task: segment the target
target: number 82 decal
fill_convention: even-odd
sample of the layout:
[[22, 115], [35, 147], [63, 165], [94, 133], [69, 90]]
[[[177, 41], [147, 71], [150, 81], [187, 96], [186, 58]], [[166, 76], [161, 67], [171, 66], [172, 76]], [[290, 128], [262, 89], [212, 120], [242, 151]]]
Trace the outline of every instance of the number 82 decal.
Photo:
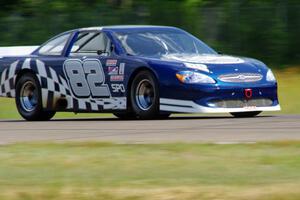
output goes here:
[[102, 65], [100, 61], [96, 59], [87, 59], [82, 62], [81, 60], [77, 59], [70, 59], [65, 61], [63, 66], [64, 72], [68, 80], [73, 93], [76, 97], [85, 98], [92, 96], [96, 98], [99, 97], [109, 97], [111, 96], [109, 88], [107, 84], [105, 84], [105, 76]]

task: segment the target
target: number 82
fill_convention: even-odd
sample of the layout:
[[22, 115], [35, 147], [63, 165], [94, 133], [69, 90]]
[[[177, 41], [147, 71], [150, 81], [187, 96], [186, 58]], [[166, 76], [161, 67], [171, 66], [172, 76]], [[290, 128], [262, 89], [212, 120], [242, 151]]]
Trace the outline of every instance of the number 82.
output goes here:
[[93, 97], [109, 97], [111, 96], [108, 85], [105, 82], [105, 76], [102, 65], [100, 61], [96, 59], [87, 59], [82, 62], [78, 59], [69, 59], [64, 62], [64, 72], [68, 80], [73, 93], [76, 97], [85, 98], [92, 96]]

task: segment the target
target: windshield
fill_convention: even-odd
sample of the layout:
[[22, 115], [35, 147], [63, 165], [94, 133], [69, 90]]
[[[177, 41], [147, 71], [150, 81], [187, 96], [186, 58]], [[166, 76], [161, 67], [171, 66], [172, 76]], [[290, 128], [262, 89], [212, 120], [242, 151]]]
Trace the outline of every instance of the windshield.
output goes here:
[[176, 30], [153, 30], [133, 31], [129, 31], [115, 32], [115, 34], [121, 43], [126, 52], [130, 55], [144, 56], [151, 57], [162, 57], [171, 54], [216, 54], [216, 52], [195, 37], [185, 32]]

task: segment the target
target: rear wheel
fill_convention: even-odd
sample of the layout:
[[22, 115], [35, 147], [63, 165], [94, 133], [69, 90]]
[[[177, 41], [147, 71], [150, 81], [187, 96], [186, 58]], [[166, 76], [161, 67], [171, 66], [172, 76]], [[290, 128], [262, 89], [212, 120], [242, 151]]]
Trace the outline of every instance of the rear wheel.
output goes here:
[[241, 112], [229, 113], [232, 115], [237, 118], [241, 118], [254, 117], [261, 113], [261, 111], [254, 111], [252, 112]]
[[152, 119], [158, 117], [159, 117], [159, 93], [158, 84], [155, 77], [154, 76], [150, 71], [145, 70], [138, 73], [133, 80], [131, 86], [130, 99], [133, 112], [136, 114], [137, 118], [144, 119]]
[[18, 111], [23, 118], [29, 121], [37, 121], [48, 120], [52, 118], [55, 114], [55, 112], [53, 111], [44, 111], [42, 107], [42, 105], [41, 90], [40, 85], [35, 75], [30, 73], [26, 73], [19, 79], [16, 85], [16, 104]]

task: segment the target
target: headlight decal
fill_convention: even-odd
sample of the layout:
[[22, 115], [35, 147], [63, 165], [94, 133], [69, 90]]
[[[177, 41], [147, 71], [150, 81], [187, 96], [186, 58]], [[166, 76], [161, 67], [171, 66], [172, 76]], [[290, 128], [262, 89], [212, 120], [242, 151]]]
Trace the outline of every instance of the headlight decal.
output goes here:
[[207, 75], [201, 73], [190, 71], [181, 71], [177, 73], [176, 72], [176, 76], [179, 81], [183, 83], [194, 84], [198, 83], [202, 83], [213, 84], [217, 82], [214, 79]]

